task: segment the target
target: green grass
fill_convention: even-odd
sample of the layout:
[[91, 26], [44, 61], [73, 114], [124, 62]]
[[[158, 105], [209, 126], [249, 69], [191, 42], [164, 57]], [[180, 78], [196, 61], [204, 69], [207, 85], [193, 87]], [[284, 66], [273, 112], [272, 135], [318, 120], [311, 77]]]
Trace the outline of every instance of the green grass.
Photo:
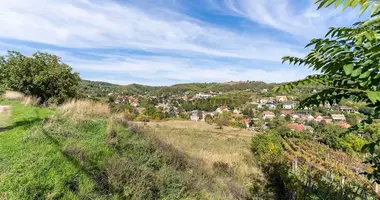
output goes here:
[[215, 180], [202, 169], [198, 168], [199, 164], [193, 159], [169, 145], [155, 139], [144, 133], [143, 129], [107, 119], [98, 118], [94, 119], [71, 120], [69, 116], [62, 116], [53, 109], [25, 106], [18, 102], [1, 100], [0, 105], [11, 105], [13, 111], [1, 129], [0, 134], [0, 199], [233, 199], [213, 186]]

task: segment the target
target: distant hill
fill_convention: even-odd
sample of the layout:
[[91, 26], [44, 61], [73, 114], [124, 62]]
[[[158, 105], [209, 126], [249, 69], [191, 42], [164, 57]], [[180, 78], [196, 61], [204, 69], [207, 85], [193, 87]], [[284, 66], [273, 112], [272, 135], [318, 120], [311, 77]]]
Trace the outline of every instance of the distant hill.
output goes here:
[[[255, 93], [259, 93], [265, 89], [268, 91], [265, 95], [277, 95], [272, 93], [272, 89], [276, 86], [280, 85], [282, 83], [267, 83], [260, 81], [245, 81], [218, 83], [193, 83], [177, 84], [170, 86], [149, 86], [140, 84], [120, 85], [104, 82], [82, 80], [79, 86], [79, 96], [85, 98], [91, 98], [95, 100], [104, 100], [108, 99], [108, 94], [133, 95], [139, 95], [162, 96], [164, 97], [174, 95], [193, 95], [200, 92], [220, 92], [245, 91]], [[302, 99], [310, 95], [314, 89], [320, 90], [323, 88], [315, 84], [310, 84], [301, 86], [292, 91], [292, 95]]]
[[177, 84], [170, 86], [150, 86], [138, 84], [122, 85], [113, 84], [105, 82], [91, 81], [87, 80], [83, 80], [79, 86], [79, 94], [86, 97], [104, 97], [111, 93], [116, 93], [126, 95], [131, 95], [146, 94], [159, 96], [160, 95], [168, 95], [189, 93], [206, 92], [214, 91], [215, 92], [226, 92], [240, 90], [249, 90], [253, 92], [258, 92], [264, 89], [271, 90], [276, 84], [262, 82], [256, 81], [246, 81], [219, 83], [195, 83]]

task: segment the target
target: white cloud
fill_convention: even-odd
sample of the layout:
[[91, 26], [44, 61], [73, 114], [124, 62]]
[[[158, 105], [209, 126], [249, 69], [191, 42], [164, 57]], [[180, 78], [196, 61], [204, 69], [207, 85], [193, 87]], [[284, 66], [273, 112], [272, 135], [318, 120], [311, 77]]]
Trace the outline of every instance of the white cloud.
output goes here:
[[[217, 10], [233, 15], [243, 17], [256, 23], [265, 25], [291, 34], [296, 36], [300, 36], [304, 38], [309, 39], [316, 37], [322, 37], [328, 28], [332, 26], [344, 26], [351, 25], [356, 20], [358, 20], [358, 10], [348, 11], [342, 13], [340, 9], [335, 10], [331, 9], [322, 9], [317, 11], [317, 6], [312, 3], [315, 1], [307, 0], [253, 0], [223, 0], [223, 6], [219, 6]], [[307, 1], [307, 7], [302, 9], [298, 8], [300, 4], [303, 4]], [[220, 4], [220, 1], [215, 0], [211, 0], [211, 4]]]
[[[141, 81], [146, 84], [163, 85], [176, 83], [197, 82], [218, 82], [246, 80], [253, 80], [269, 82], [281, 82], [302, 79], [312, 71], [301, 68], [291, 68], [277, 69], [265, 65], [260, 68], [252, 67], [253, 62], [241, 63], [233, 66], [232, 62], [225, 62], [206, 59], [198, 59], [196, 63], [192, 59], [176, 57], [154, 56], [135, 56], [129, 55], [125, 57], [106, 55], [104, 59], [96, 61], [91, 61], [79, 59], [71, 59], [70, 63], [75, 67], [77, 71], [84, 72], [90, 72], [102, 74], [111, 74], [113, 78], [105, 79], [114, 83], [131, 83], [131, 81], [124, 77], [132, 77]], [[97, 78], [97, 80], [106, 80], [103, 78]], [[271, 62], [268, 64], [272, 65], [275, 64]]]
[[302, 49], [262, 35], [245, 35], [196, 20], [187, 16], [179, 14], [169, 10], [157, 9], [145, 11], [128, 4], [118, 4], [107, 1], [100, 3], [91, 2], [86, 0], [57, 0], [53, 1], [41, 0], [3, 0], [0, 10], [0, 21], [2, 25], [0, 29], [0, 37], [37, 42], [65, 47], [82, 48], [120, 48], [141, 49], [150, 51], [181, 52], [188, 54], [196, 53], [213, 56], [271, 60], [279, 60], [283, 54], [302, 55]]

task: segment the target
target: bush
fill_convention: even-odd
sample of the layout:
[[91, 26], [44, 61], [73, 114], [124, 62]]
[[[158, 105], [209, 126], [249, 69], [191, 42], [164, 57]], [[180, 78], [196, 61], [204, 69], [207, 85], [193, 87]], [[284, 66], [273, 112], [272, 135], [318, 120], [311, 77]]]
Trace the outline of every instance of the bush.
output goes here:
[[230, 124], [231, 127], [240, 128], [246, 128], [246, 124], [242, 122], [236, 121], [231, 121]]
[[51, 54], [37, 52], [31, 57], [27, 57], [18, 52], [13, 51], [9, 51], [5, 59], [0, 56], [0, 83], [6, 88], [12, 90], [21, 92], [27, 95], [34, 96], [41, 99], [41, 103], [56, 103], [61, 104], [67, 99], [75, 97], [80, 78], [78, 73], [73, 73], [71, 67], [64, 63], [62, 63], [59, 57]]
[[259, 162], [263, 163], [263, 164], [280, 162], [282, 159], [282, 154], [283, 150], [281, 140], [281, 136], [275, 131], [273, 129], [262, 134], [255, 135], [252, 139], [252, 143], [251, 148], [252, 151], [255, 155]]

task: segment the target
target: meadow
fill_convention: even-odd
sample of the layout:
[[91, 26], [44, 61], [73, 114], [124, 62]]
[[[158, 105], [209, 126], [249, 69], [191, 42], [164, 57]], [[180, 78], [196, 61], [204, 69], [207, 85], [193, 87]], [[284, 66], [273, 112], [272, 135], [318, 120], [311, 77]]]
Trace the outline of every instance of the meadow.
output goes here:
[[236, 131], [209, 129], [201, 129], [166, 127], [170, 124], [161, 124], [151, 123], [147, 126], [127, 122], [119, 115], [110, 113], [107, 105], [88, 101], [72, 101], [58, 107], [52, 108], [34, 106], [32, 101], [24, 101], [25, 97], [10, 99], [1, 98], [0, 105], [4, 105], [10, 108], [7, 112], [1, 113], [2, 119], [0, 134], [0, 199], [246, 199], [251, 197], [251, 182], [261, 177], [249, 152], [249, 135], [243, 131], [241, 136]]

